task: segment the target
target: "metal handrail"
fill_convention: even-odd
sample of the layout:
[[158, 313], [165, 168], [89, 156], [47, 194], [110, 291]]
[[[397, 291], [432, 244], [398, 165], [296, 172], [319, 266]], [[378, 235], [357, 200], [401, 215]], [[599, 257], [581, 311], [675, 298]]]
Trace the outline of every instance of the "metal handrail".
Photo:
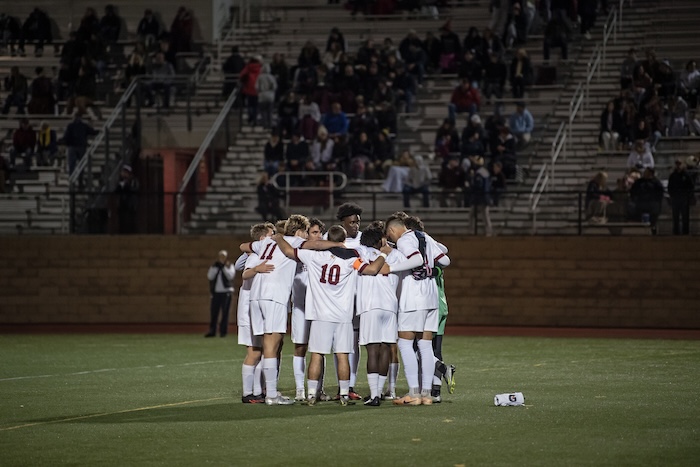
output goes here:
[[92, 141], [84, 156], [79, 160], [73, 172], [69, 178], [69, 183], [72, 187], [79, 179], [83, 170], [91, 161], [92, 156], [104, 139], [106, 134], [124, 109], [128, 101], [138, 87], [138, 79], [133, 79], [126, 91], [122, 95], [120, 99], [110, 115], [103, 125], [99, 133]]
[[177, 195], [177, 230], [180, 234], [183, 223], [182, 217], [184, 209], [184, 205], [182, 195], [191, 179], [198, 167], [200, 162], [204, 155], [231, 109], [238, 95], [238, 89], [234, 89], [229, 96], [199, 148], [185, 174], [181, 182]]
[[562, 150], [567, 142], [566, 122], [562, 121], [554, 139], [552, 143], [551, 150], [550, 171], [550, 175], [551, 185], [554, 186], [555, 180], [555, 169], [556, 163], [560, 154], [563, 154], [564, 159], [566, 157], [566, 153]]
[[[347, 185], [347, 176], [344, 172], [330, 171], [300, 171], [296, 172], [289, 172], [277, 173], [273, 175], [270, 181], [273, 186], [277, 189], [285, 192], [285, 207], [289, 207], [289, 196], [291, 191], [319, 191], [328, 192], [329, 198], [329, 206], [334, 206], [334, 194], [335, 190], [343, 190]], [[291, 186], [290, 181], [290, 176], [311, 177], [319, 177], [328, 178], [329, 182], [329, 186]], [[285, 187], [280, 186], [277, 181], [281, 177], [285, 177]], [[335, 185], [335, 177], [340, 177], [342, 182], [338, 185]]]

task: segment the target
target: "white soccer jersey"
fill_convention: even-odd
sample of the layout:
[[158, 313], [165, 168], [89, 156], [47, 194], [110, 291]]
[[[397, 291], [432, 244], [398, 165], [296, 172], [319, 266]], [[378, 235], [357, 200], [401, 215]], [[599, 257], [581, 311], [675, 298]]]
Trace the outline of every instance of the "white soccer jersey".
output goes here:
[[[268, 300], [276, 302], [286, 306], [288, 305], [294, 277], [296, 270], [296, 262], [292, 259], [288, 258], [284, 254], [277, 246], [276, 242], [270, 238], [250, 243], [251, 250], [259, 256], [261, 261], [267, 260], [267, 264], [275, 265], [275, 269], [269, 273], [263, 274], [257, 274], [254, 278], [251, 288], [250, 297], [251, 300]], [[292, 236], [285, 236], [284, 238], [293, 248], [300, 247], [306, 241], [300, 237]]]
[[302, 263], [297, 263], [295, 276], [294, 276], [292, 288], [292, 307], [301, 310], [305, 310], [305, 304], [306, 292], [308, 281], [308, 273], [306, 265]]
[[[401, 283], [401, 291], [399, 299], [399, 312], [408, 312], [418, 310], [429, 310], [438, 308], [438, 294], [436, 282], [433, 279], [415, 280], [410, 273], [404, 276]], [[407, 230], [396, 242], [397, 249], [408, 259], [416, 255], [421, 255], [418, 238], [413, 230]], [[440, 253], [435, 253], [434, 246], [430, 246], [432, 242], [426, 240], [426, 248], [424, 260], [431, 268], [434, 264], [434, 258]]]
[[[356, 307], [357, 315], [373, 310], [381, 310], [390, 311], [396, 313], [398, 309], [397, 289], [400, 279], [397, 274], [389, 274], [387, 275], [379, 274], [375, 276], [359, 276], [357, 282]], [[379, 255], [379, 251], [374, 248], [363, 247], [360, 251], [363, 260], [368, 263], [373, 262]], [[402, 254], [398, 250], [393, 250], [386, 258], [387, 265], [396, 264], [405, 260]]]
[[[255, 277], [243, 280], [239, 290], [237, 308], [237, 324], [239, 327], [244, 326], [250, 326], [250, 291], [254, 278]], [[253, 268], [262, 262], [256, 254], [251, 254], [246, 256], [245, 262], [242, 270]]]
[[353, 306], [357, 274], [354, 269], [362, 270], [368, 265], [362, 261], [356, 251], [336, 248], [325, 251], [302, 250], [297, 248], [295, 252], [297, 258], [308, 267], [308, 281], [305, 312], [307, 319], [311, 320], [342, 323], [351, 323], [353, 318]]

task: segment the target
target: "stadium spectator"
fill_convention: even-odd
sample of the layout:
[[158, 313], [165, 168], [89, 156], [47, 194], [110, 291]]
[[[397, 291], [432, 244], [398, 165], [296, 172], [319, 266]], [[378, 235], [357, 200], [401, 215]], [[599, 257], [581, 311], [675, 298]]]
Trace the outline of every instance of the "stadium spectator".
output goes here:
[[531, 86], [533, 79], [533, 70], [527, 51], [523, 48], [519, 48], [516, 53], [516, 56], [512, 59], [510, 69], [510, 80], [513, 98], [519, 99], [523, 97], [525, 92], [526, 87]]
[[286, 161], [286, 169], [289, 171], [313, 170], [313, 166], [308, 166], [307, 163], [309, 161], [310, 153], [309, 145], [305, 140], [301, 138], [301, 133], [297, 131], [292, 133], [290, 142], [287, 144], [285, 157]]
[[452, 154], [459, 153], [460, 149], [460, 139], [453, 120], [447, 118], [444, 119], [442, 124], [436, 131], [434, 143], [434, 148], [436, 153], [443, 157], [443, 164], [447, 164], [447, 159]]
[[395, 103], [400, 109], [403, 102], [403, 106], [404, 112], [409, 113], [413, 111], [413, 105], [415, 101], [416, 91], [417, 84], [413, 75], [407, 73], [404, 64], [398, 64], [396, 68], [396, 74], [393, 79], [392, 84], [392, 89], [396, 99]]
[[534, 118], [526, 106], [525, 102], [519, 101], [516, 105], [516, 111], [509, 117], [509, 124], [511, 132], [516, 139], [516, 148], [521, 149], [527, 146], [530, 142], [532, 133], [534, 130]]
[[674, 98], [667, 101], [668, 113], [668, 117], [669, 121], [667, 126], [668, 130], [668, 136], [676, 137], [679, 136], [684, 136], [687, 134], [686, 119], [689, 109], [688, 104], [679, 93]]
[[394, 145], [389, 138], [388, 130], [384, 129], [378, 132], [374, 144], [374, 149], [375, 159], [374, 164], [370, 164], [366, 169], [366, 178], [379, 179], [383, 179], [386, 175], [390, 167], [393, 163], [394, 157]]
[[569, 27], [567, 22], [563, 19], [559, 17], [553, 17], [548, 23], [545, 29], [543, 41], [543, 57], [546, 62], [550, 59], [550, 50], [555, 47], [559, 47], [561, 51], [561, 60], [568, 60], [568, 45], [572, 32]]
[[73, 94], [69, 98], [64, 113], [71, 116], [76, 107], [81, 114], [89, 113], [91, 118], [97, 118], [93, 110], [98, 110], [94, 105], [96, 94], [96, 72], [87, 59], [83, 58], [73, 90]]
[[137, 27], [137, 34], [139, 42], [143, 42], [147, 48], [151, 48], [158, 40], [161, 34], [161, 25], [151, 9], [145, 9], [143, 18], [140, 21]]
[[591, 36], [590, 31], [593, 27], [596, 21], [597, 5], [597, 0], [577, 0], [577, 6], [580, 19], [580, 32], [586, 39], [590, 40]]
[[428, 59], [426, 53], [422, 48], [419, 40], [418, 44], [413, 42], [408, 45], [408, 49], [404, 52], [401, 52], [401, 58], [404, 62], [407, 72], [415, 78], [416, 83], [421, 84], [424, 80]]
[[24, 43], [30, 42], [35, 44], [35, 56], [40, 57], [43, 53], [43, 47], [45, 43], [51, 43], [53, 39], [51, 29], [51, 22], [48, 15], [42, 10], [38, 8], [34, 8], [22, 26], [22, 34], [19, 43], [19, 54], [25, 56]]
[[[296, 98], [296, 94], [291, 90], [282, 101], [278, 104], [278, 125], [282, 138], [289, 138], [293, 132], [297, 130], [299, 109], [299, 103]], [[315, 133], [312, 138], [315, 138]]]
[[271, 177], [279, 171], [281, 165], [284, 161], [284, 145], [280, 138], [279, 133], [275, 130], [270, 133], [269, 141], [264, 145], [264, 169], [270, 177]]
[[489, 11], [491, 14], [491, 20], [489, 26], [497, 37], [501, 37], [504, 35], [509, 12], [510, 1], [506, 0], [489, 0]]
[[452, 94], [450, 102], [448, 105], [448, 111], [449, 117], [452, 121], [456, 121], [456, 113], [468, 112], [470, 117], [471, 116], [477, 113], [479, 109], [481, 101], [481, 97], [477, 89], [472, 88], [471, 83], [469, 79], [462, 79], [461, 84], [456, 87]]
[[508, 19], [505, 37], [506, 37], [506, 47], [510, 50], [515, 46], [525, 44], [527, 41], [529, 26], [529, 19], [526, 12], [522, 10], [521, 4], [516, 1], [512, 3], [511, 9]]
[[694, 182], [690, 174], [687, 172], [685, 163], [680, 159], [676, 159], [673, 171], [668, 178], [667, 188], [671, 203], [674, 235], [689, 235], [690, 231], [690, 206], [695, 204]]
[[269, 221], [273, 223], [280, 219], [285, 219], [286, 215], [280, 205], [280, 200], [284, 195], [270, 183], [268, 173], [263, 171], [259, 177], [257, 185], [257, 191], [258, 205], [255, 210], [261, 215], [264, 222]]
[[337, 44], [339, 51], [346, 52], [347, 48], [346, 41], [341, 31], [337, 27], [333, 27], [329, 33], [326, 43], [326, 52], [332, 50], [333, 44]]
[[98, 132], [82, 120], [82, 114], [79, 110], [75, 115], [74, 120], [68, 124], [62, 136], [59, 140], [59, 144], [64, 144], [67, 148], [68, 170], [68, 174], [71, 175], [75, 169], [77, 163], [84, 155], [87, 149], [89, 136], [93, 136], [98, 134]]
[[635, 208], [634, 215], [637, 220], [650, 223], [652, 235], [656, 235], [657, 231], [657, 222], [661, 209], [661, 205], [664, 195], [664, 187], [660, 180], [656, 177], [654, 169], [651, 166], [644, 169], [643, 176], [635, 181], [630, 190], [630, 196]]
[[156, 93], [162, 97], [162, 107], [167, 110], [170, 106], [170, 101], [173, 89], [173, 80], [175, 76], [175, 71], [171, 63], [166, 60], [165, 55], [161, 52], [156, 53], [151, 72], [151, 79], [146, 89], [146, 107], [154, 106]]
[[376, 118], [372, 112], [372, 108], [368, 108], [363, 104], [359, 104], [355, 114], [350, 121], [349, 126], [349, 132], [353, 137], [357, 137], [360, 132], [366, 132], [370, 140], [373, 140], [376, 136], [378, 129], [378, 123]]
[[255, 84], [258, 100], [262, 126], [269, 130], [272, 126], [273, 109], [275, 102], [275, 98], [277, 86], [277, 82], [275, 78], [271, 73], [269, 64], [264, 64], [258, 77]]
[[192, 52], [193, 48], [193, 36], [194, 24], [193, 11], [182, 5], [178, 10], [170, 28], [170, 41], [173, 54]]
[[484, 160], [480, 157], [475, 157], [466, 177], [465, 202], [465, 206], [471, 206], [470, 215], [470, 222], [476, 231], [478, 219], [483, 219], [486, 236], [493, 236], [492, 224], [490, 216], [491, 194], [491, 176], [488, 170], [484, 165]]
[[280, 101], [282, 96], [286, 95], [290, 88], [290, 71], [285, 59], [284, 54], [278, 53], [274, 53], [272, 59], [272, 61], [270, 65], [272, 74], [275, 78], [277, 82], [277, 89], [275, 99], [276, 103]]
[[473, 26], [469, 28], [469, 29], [467, 34], [464, 39], [463, 44], [463, 50], [473, 50], [477, 51], [477, 56], [480, 60], [480, 54], [478, 53], [481, 48], [483, 39], [477, 27]]
[[321, 60], [320, 53], [318, 49], [313, 42], [309, 40], [304, 45], [297, 60], [297, 64], [299, 68], [312, 68], [317, 66], [321, 64]]
[[432, 178], [432, 174], [429, 167], [424, 161], [422, 156], [414, 155], [410, 164], [408, 174], [403, 186], [403, 202], [404, 208], [410, 208], [410, 201], [411, 195], [419, 193], [422, 195], [422, 205], [426, 208], [430, 207], [430, 183]]
[[585, 208], [585, 218], [594, 223], [603, 223], [607, 221], [606, 210], [611, 201], [612, 194], [607, 187], [608, 174], [602, 171], [596, 174], [589, 182], [586, 189]]
[[443, 73], [453, 73], [456, 71], [459, 60], [462, 54], [461, 42], [457, 34], [452, 31], [451, 26], [451, 22], [449, 19], [440, 29], [440, 71]]
[[635, 169], [654, 168], [654, 159], [648, 144], [646, 144], [641, 140], [637, 140], [633, 148], [628, 157], [627, 164], [627, 169], [637, 168]]
[[132, 167], [125, 163], [120, 170], [120, 179], [114, 191], [117, 197], [118, 205], [117, 209], [118, 213], [119, 229], [119, 234], [133, 234], [137, 233], [137, 223], [139, 188], [140, 190], [139, 182], [133, 175]]
[[476, 58], [476, 51], [473, 49], [465, 49], [463, 59], [459, 64], [457, 72], [460, 79], [467, 79], [471, 82], [471, 87], [479, 90], [484, 70], [482, 63]]
[[241, 91], [245, 99], [247, 108], [248, 124], [252, 126], [256, 124], [258, 112], [258, 96], [256, 88], [257, 79], [261, 72], [262, 66], [262, 55], [254, 55], [248, 62], [240, 73]]
[[28, 114], [53, 114], [56, 101], [53, 91], [53, 84], [51, 78], [45, 76], [43, 67], [36, 67], [35, 71], [36, 75], [31, 85], [31, 98], [27, 106]]
[[125, 78], [122, 84], [124, 88], [128, 87], [133, 79], [138, 76], [145, 75], [148, 67], [150, 69], [150, 63], [147, 55], [145, 46], [143, 42], [137, 42], [132, 52], [128, 58], [124, 71], [124, 76]]
[[637, 67], [638, 61], [636, 53], [636, 49], [630, 48], [628, 51], [627, 56], [620, 66], [620, 89], [630, 89], [632, 86], [634, 81], [635, 69]]
[[501, 162], [503, 168], [503, 172], [507, 179], [512, 180], [516, 178], [517, 157], [515, 150], [515, 139], [506, 125], [500, 125], [498, 133], [491, 143], [491, 163]]
[[618, 143], [620, 140], [620, 136], [626, 132], [623, 124], [622, 117], [619, 112], [615, 109], [615, 104], [613, 100], [610, 100], [601, 115], [600, 122], [599, 145], [606, 151], [615, 151], [618, 147]]
[[240, 74], [245, 67], [245, 61], [241, 55], [238, 46], [232, 46], [231, 53], [222, 65], [222, 70], [224, 74], [224, 83], [222, 89], [222, 95], [228, 97], [235, 88]]
[[[209, 269], [207, 273], [207, 277], [210, 283], [210, 316], [209, 331], [203, 336], [207, 338], [216, 336], [217, 325], [218, 325], [220, 337], [226, 337], [228, 330], [228, 321], [231, 302], [231, 297], [234, 290], [233, 281], [235, 274], [234, 265], [228, 260], [228, 254], [226, 250], [222, 250], [218, 252], [218, 259]], [[221, 320], [219, 323], [219, 315], [221, 315]]]
[[322, 125], [324, 126], [331, 137], [338, 135], [347, 135], [349, 128], [349, 121], [339, 102], [334, 102], [332, 105], [332, 109], [331, 113], [325, 115], [322, 120]]
[[8, 162], [4, 156], [0, 155], [0, 193], [6, 193], [12, 189], [7, 186], [7, 182], [10, 178], [11, 174], [11, 170], [10, 166]]
[[492, 28], [485, 28], [482, 37], [481, 47], [477, 50], [477, 54], [482, 63], [485, 63], [491, 55], [495, 54], [502, 58], [504, 51], [503, 45], [499, 35], [493, 33]]
[[0, 15], [0, 54], [7, 53], [8, 46], [11, 55], [15, 57], [16, 51], [15, 53], [14, 45], [21, 39], [21, 28], [19, 20], [17, 18], [2, 12]]
[[490, 172], [491, 176], [491, 198], [493, 206], [499, 206], [501, 195], [507, 190], [507, 184], [505, 176], [503, 172], [503, 166], [501, 162], [497, 161], [491, 164]]
[[120, 38], [122, 19], [117, 14], [115, 6], [111, 4], [105, 5], [104, 16], [100, 19], [99, 26], [99, 35], [107, 46], [114, 46]]
[[361, 180], [365, 179], [366, 173], [366, 167], [370, 165], [374, 166], [375, 162], [374, 147], [373, 142], [368, 136], [367, 131], [361, 130], [357, 135], [352, 138], [351, 145], [351, 155], [349, 171], [348, 175], [355, 180]]
[[462, 207], [464, 197], [462, 193], [465, 181], [465, 172], [461, 165], [458, 157], [449, 157], [446, 164], [442, 168], [439, 175], [439, 184], [441, 188], [440, 207], [447, 207], [453, 202], [458, 207]]
[[316, 138], [311, 145], [310, 152], [314, 170], [326, 170], [333, 162], [333, 149], [335, 143], [333, 139], [329, 137], [329, 133], [325, 126], [323, 125], [319, 127]]
[[679, 84], [680, 87], [679, 92], [687, 102], [690, 108], [694, 110], [697, 106], [698, 100], [698, 93], [700, 89], [700, 72], [697, 68], [697, 65], [695, 60], [688, 61], [684, 70], [680, 73]]
[[83, 43], [89, 41], [93, 34], [99, 33], [99, 21], [95, 9], [91, 7], [87, 7], [78, 27], [76, 34], [77, 40]]
[[8, 91], [2, 111], [4, 115], [8, 115], [11, 106], [16, 106], [18, 114], [25, 114], [25, 107], [28, 91], [28, 83], [27, 79], [19, 70], [19, 66], [12, 66], [11, 68], [10, 75], [4, 78], [5, 91]]
[[10, 150], [10, 166], [14, 169], [17, 156], [23, 158], [24, 166], [27, 170], [31, 167], [32, 157], [33, 156], [36, 143], [36, 134], [27, 118], [21, 118], [19, 122], [19, 127], [14, 131], [12, 139], [12, 146]]
[[52, 129], [47, 121], [42, 121], [38, 132], [36, 145], [37, 163], [38, 165], [47, 166], [54, 166], [58, 155], [58, 143], [56, 131]]
[[506, 64], [502, 60], [500, 55], [496, 53], [492, 53], [484, 67], [484, 81], [482, 89], [482, 94], [485, 98], [487, 103], [490, 103], [492, 94], [499, 100], [503, 97], [504, 86], [508, 76], [508, 72]]
[[431, 71], [439, 70], [441, 47], [440, 42], [437, 38], [432, 32], [428, 31], [426, 34], [422, 44], [422, 48], [426, 51], [428, 62], [427, 71]]

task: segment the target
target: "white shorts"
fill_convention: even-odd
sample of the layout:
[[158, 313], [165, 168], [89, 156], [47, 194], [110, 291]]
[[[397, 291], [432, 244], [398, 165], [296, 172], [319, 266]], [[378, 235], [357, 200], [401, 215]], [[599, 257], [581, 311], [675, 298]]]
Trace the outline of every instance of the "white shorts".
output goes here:
[[253, 334], [251, 326], [238, 326], [238, 344], [249, 347], [257, 347], [262, 348], [262, 336], [257, 336]]
[[308, 344], [309, 340], [309, 333], [311, 321], [307, 320], [305, 317], [305, 313], [300, 308], [293, 307], [291, 315], [291, 339], [294, 344]]
[[339, 323], [320, 321], [311, 321], [308, 351], [321, 354], [342, 353], [353, 353], [353, 328], [352, 323]]
[[422, 332], [426, 331], [437, 332], [438, 330], [439, 316], [438, 309], [433, 309], [429, 310], [419, 310], [407, 312], [398, 312], [398, 331]]
[[370, 310], [360, 315], [360, 328], [359, 341], [360, 345], [364, 345], [378, 343], [397, 343], [397, 316], [395, 312], [380, 310]]
[[287, 306], [270, 300], [257, 300], [250, 302], [250, 311], [251, 325], [254, 335], [259, 335], [271, 333], [286, 333], [287, 329], [288, 313]]

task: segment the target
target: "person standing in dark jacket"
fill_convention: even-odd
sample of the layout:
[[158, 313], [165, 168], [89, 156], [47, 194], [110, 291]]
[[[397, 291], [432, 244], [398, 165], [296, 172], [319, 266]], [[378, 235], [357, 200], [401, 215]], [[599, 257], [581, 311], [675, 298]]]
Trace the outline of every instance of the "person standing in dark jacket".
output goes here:
[[660, 180], [655, 176], [655, 172], [653, 168], [645, 168], [643, 176], [635, 181], [630, 190], [630, 195], [635, 207], [635, 214], [639, 220], [646, 223], [647, 217], [651, 227], [652, 234], [656, 236], [657, 230], [657, 222], [661, 209], [661, 205], [664, 194], [664, 188]]
[[88, 144], [88, 137], [97, 135], [98, 131], [93, 128], [82, 120], [82, 116], [81, 112], [77, 112], [73, 121], [67, 125], [62, 138], [59, 140], [59, 144], [63, 144], [67, 147], [68, 169], [68, 174], [71, 175], [75, 169], [77, 163], [85, 154]]
[[673, 223], [673, 235], [689, 235], [689, 224], [690, 206], [695, 201], [694, 184], [691, 175], [687, 172], [686, 167], [682, 160], [678, 158], [675, 162], [674, 170], [669, 177], [667, 187], [671, 200]]

